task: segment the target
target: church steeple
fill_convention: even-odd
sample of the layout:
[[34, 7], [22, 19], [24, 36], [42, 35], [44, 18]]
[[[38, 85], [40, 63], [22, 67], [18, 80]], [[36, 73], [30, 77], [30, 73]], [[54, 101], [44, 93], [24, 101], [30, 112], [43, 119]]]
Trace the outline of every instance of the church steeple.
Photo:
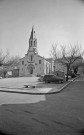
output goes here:
[[32, 39], [36, 38], [34, 29], [34, 25], [33, 25], [30, 37]]
[[34, 25], [33, 25], [31, 33], [29, 40], [29, 47], [28, 52], [31, 52], [38, 53], [37, 48], [37, 41], [34, 28]]

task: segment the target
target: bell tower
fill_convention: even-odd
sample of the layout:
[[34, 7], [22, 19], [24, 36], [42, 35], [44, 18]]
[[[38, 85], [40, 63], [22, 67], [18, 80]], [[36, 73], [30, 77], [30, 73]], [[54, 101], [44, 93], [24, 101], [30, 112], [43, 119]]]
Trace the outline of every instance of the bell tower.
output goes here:
[[31, 34], [29, 40], [29, 48], [27, 53], [32, 52], [35, 54], [37, 54], [38, 53], [37, 48], [37, 39], [35, 34], [34, 25], [32, 28]]

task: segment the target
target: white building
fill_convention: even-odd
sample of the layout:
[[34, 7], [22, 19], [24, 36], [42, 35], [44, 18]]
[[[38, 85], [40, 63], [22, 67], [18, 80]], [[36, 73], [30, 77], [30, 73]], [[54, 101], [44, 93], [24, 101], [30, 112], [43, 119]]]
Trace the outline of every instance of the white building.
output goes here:
[[25, 58], [24, 56], [21, 60], [20, 58], [19, 72], [19, 76], [23, 76], [36, 75], [41, 75], [50, 73], [54, 71], [54, 60], [53, 62], [52, 58], [48, 59], [46, 59], [38, 54], [37, 45], [37, 40], [35, 35], [34, 26], [32, 28], [31, 34], [29, 40], [29, 47], [27, 53], [26, 55], [25, 53]]

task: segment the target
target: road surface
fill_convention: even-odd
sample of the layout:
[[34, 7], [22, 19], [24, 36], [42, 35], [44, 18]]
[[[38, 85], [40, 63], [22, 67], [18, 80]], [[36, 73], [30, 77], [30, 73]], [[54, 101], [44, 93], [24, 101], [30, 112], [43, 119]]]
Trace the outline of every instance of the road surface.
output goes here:
[[[7, 96], [4, 92], [4, 94], [1, 100], [3, 100], [3, 104], [0, 107], [0, 130], [3, 132], [12, 134], [17, 135], [61, 135], [83, 135], [84, 131], [84, 77], [80, 77], [80, 78], [76, 80], [67, 87], [60, 93], [51, 95], [45, 95], [47, 96], [41, 95], [34, 96], [32, 95], [28, 95], [21, 100], [25, 100], [25, 98], [27, 102], [22, 103], [18, 103], [14, 101], [14, 103], [10, 104], [8, 100], [9, 100], [9, 94], [11, 99], [12, 97], [13, 99], [13, 95], [16, 96], [14, 95], [16, 94], [10, 95], [9, 92]], [[17, 101], [19, 98], [19, 94], [17, 97]], [[5, 99], [4, 101], [4, 97], [5, 95]], [[28, 102], [33, 101], [30, 103]], [[36, 103], [35, 101], [36, 99]]]

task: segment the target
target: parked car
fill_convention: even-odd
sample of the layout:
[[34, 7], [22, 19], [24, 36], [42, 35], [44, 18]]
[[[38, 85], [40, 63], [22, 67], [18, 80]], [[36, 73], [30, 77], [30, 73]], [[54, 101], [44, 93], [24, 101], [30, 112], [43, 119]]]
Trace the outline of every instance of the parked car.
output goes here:
[[63, 78], [63, 81], [66, 81], [66, 77], [64, 71], [60, 70], [56, 70], [52, 73], [59, 77]]
[[44, 75], [41, 75], [38, 79], [38, 81], [42, 82], [44, 77]]
[[60, 77], [54, 74], [47, 74], [49, 75], [45, 75], [43, 78], [43, 81], [46, 83], [54, 82], [63, 83], [63, 77]]

